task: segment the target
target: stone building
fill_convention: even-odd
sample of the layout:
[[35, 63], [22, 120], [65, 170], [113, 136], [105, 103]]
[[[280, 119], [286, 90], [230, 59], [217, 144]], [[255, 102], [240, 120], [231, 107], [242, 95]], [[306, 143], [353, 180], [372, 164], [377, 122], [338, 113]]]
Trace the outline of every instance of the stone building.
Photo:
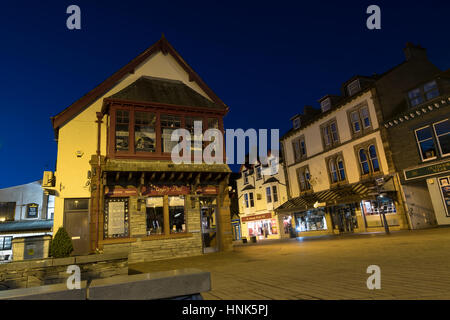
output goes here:
[[[157, 42], [73, 104], [51, 119], [58, 143], [58, 155], [54, 187], [50, 188], [56, 195], [55, 208], [55, 230], [64, 225], [73, 240], [76, 254], [83, 254], [100, 250], [105, 252], [128, 251], [130, 262], [190, 256], [220, 250], [230, 250], [232, 246], [228, 190], [229, 166], [220, 163], [208, 164], [203, 162], [176, 164], [171, 160], [171, 150], [179, 142], [171, 140], [171, 134], [176, 129], [184, 128], [193, 134], [195, 123], [199, 123], [203, 131], [209, 128], [223, 130], [223, 117], [228, 113], [228, 108], [163, 37]], [[206, 146], [200, 130], [200, 136], [195, 133], [192, 145], [193, 153]]]
[[409, 88], [405, 93], [404, 98], [396, 113], [384, 121], [384, 126], [388, 132], [390, 148], [395, 167], [399, 175], [405, 198], [405, 204], [411, 220], [412, 228], [417, 229], [450, 224], [450, 70], [447, 70]]
[[428, 60], [425, 49], [408, 43], [404, 49], [405, 61], [382, 74], [367, 76], [356, 75], [342, 84], [340, 94], [334, 95], [329, 94], [319, 100], [320, 110], [307, 106], [302, 113], [295, 116], [291, 119], [293, 126], [281, 139], [284, 149], [290, 199], [276, 210], [280, 213], [292, 213], [295, 218], [296, 228], [300, 235], [313, 235], [384, 230], [383, 212], [391, 230], [408, 229], [410, 224], [405, 207], [399, 175], [394, 164], [384, 121], [396, 114], [403, 105], [406, 91], [436, 74], [440, 70]]

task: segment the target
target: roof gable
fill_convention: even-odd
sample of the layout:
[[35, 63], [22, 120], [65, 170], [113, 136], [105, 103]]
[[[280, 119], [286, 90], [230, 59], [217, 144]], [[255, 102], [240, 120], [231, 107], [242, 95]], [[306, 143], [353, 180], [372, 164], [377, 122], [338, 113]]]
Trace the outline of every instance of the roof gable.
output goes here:
[[182, 81], [169, 79], [146, 76], [142, 76], [131, 84], [107, 98], [108, 99], [115, 99], [146, 102], [153, 102], [180, 106], [201, 107], [223, 110], [223, 106], [216, 104], [183, 83]]
[[228, 106], [221, 100], [217, 96], [206, 84], [200, 77], [187, 63], [171, 45], [163, 35], [162, 38], [108, 78], [64, 110], [55, 116], [51, 117], [53, 127], [55, 132], [63, 125], [84, 110], [90, 105], [96, 101], [124, 79], [128, 74], [133, 74], [135, 70], [151, 56], [156, 53], [160, 52], [165, 55], [170, 54], [174, 59], [189, 76], [189, 81], [194, 81], [217, 106], [225, 110], [228, 110]]

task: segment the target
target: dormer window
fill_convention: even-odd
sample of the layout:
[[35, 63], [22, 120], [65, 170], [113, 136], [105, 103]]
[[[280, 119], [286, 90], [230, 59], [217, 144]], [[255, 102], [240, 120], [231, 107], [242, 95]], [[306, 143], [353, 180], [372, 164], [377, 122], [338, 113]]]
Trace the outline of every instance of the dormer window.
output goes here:
[[293, 128], [296, 129], [300, 128], [300, 123], [301, 125], [300, 118], [298, 117], [294, 119], [293, 122]]
[[321, 111], [324, 112], [325, 112], [331, 109], [331, 99], [329, 98], [326, 99], [321, 102]]
[[347, 92], [349, 96], [351, 96], [355, 94], [361, 90], [359, 79], [357, 79], [351, 82], [351, 83], [347, 85]]

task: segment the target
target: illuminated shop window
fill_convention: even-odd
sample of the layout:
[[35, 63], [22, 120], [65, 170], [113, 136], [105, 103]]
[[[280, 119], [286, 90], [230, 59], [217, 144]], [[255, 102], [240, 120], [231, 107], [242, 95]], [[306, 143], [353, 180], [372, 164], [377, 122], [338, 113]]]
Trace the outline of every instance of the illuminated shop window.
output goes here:
[[163, 201], [163, 197], [148, 197], [146, 200], [146, 219], [147, 235], [164, 234], [164, 218]]
[[310, 210], [305, 212], [295, 214], [296, 220], [296, 229], [298, 232], [307, 231], [315, 231], [326, 230], [327, 228], [326, 220], [325, 216], [325, 212], [321, 210]]
[[169, 214], [170, 232], [175, 233], [186, 232], [185, 215], [185, 196], [169, 196]]

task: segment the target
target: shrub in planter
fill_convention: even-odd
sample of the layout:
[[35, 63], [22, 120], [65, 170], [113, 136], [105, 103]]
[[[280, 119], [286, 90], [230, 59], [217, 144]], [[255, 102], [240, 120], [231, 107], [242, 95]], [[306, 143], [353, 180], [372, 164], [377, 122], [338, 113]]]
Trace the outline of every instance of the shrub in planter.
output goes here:
[[50, 255], [55, 258], [58, 258], [69, 257], [72, 251], [74, 250], [73, 247], [72, 241], [66, 230], [62, 227], [60, 227], [57, 232], [50, 245]]

